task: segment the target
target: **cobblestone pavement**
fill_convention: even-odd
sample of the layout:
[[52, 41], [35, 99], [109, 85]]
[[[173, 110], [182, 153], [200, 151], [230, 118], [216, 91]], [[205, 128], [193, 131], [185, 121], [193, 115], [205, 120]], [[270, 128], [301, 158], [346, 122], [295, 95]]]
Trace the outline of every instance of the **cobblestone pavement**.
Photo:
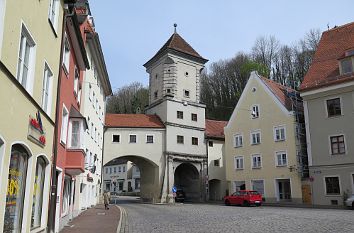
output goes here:
[[176, 232], [180, 233], [185, 232], [221, 232], [225, 233], [232, 232], [273, 232], [285, 233], [283, 232], [322, 233], [330, 232], [337, 233], [354, 233], [354, 210], [330, 209], [291, 208], [277, 207], [244, 207], [203, 204], [190, 204], [158, 205], [134, 203], [129, 201], [119, 200], [118, 205], [124, 208], [127, 214], [126, 228], [126, 232], [132, 233], [163, 232]]

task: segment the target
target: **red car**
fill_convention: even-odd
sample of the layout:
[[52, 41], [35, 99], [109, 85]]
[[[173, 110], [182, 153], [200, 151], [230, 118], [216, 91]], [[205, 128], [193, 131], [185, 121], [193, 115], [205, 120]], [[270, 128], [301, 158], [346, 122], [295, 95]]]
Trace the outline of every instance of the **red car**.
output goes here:
[[225, 205], [239, 205], [248, 206], [252, 205], [261, 206], [262, 204], [262, 195], [256, 191], [246, 190], [240, 190], [228, 196], [226, 196], [224, 197], [224, 201]]

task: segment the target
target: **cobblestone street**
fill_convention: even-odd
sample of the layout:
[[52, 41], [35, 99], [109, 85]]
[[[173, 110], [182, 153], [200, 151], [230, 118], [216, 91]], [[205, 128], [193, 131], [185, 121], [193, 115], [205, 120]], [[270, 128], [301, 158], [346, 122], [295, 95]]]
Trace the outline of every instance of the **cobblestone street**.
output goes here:
[[298, 208], [272, 207], [246, 207], [215, 205], [199, 204], [156, 205], [135, 203], [128, 201], [119, 200], [118, 204], [126, 210], [127, 214], [126, 228], [126, 232], [140, 233], [141, 232], [227, 232], [297, 232], [312, 233], [317, 232], [350, 233], [354, 232], [354, 226], [353, 222], [354, 216], [354, 211], [341, 209], [320, 209]]

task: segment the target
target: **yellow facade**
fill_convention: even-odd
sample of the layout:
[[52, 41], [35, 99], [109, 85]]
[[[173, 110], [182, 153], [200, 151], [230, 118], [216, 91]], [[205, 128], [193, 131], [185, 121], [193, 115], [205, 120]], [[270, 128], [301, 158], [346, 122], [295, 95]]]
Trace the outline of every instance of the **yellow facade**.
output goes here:
[[[226, 166], [226, 178], [229, 183], [229, 187], [230, 193], [236, 191], [236, 185], [235, 181], [245, 181], [245, 189], [253, 189], [252, 180], [263, 180], [264, 190], [264, 197], [267, 202], [276, 202], [281, 201], [278, 181], [286, 180], [290, 182], [291, 192], [291, 201], [296, 202], [302, 202], [301, 177], [299, 173], [296, 152], [295, 118], [292, 112], [287, 110], [256, 73], [252, 73], [250, 78], [225, 130]], [[275, 141], [274, 128], [280, 126], [285, 127], [285, 140]], [[277, 166], [276, 152], [285, 152], [287, 156], [287, 164], [283, 166]], [[255, 145], [251, 145], [251, 132], [255, 130], [259, 130], [261, 137], [260, 143]], [[261, 157], [261, 168], [252, 168], [252, 155], [259, 154]], [[243, 135], [243, 145], [240, 147], [235, 147], [234, 136], [237, 134]], [[243, 169], [236, 169], [235, 157], [243, 156]], [[258, 105], [259, 111], [259, 117], [255, 118], [252, 115], [252, 105]]]
[[[0, 11], [0, 19], [4, 19], [0, 27], [0, 40], [1, 44], [0, 59], [1, 63], [0, 70], [0, 187], [0, 232], [6, 232], [4, 225], [6, 198], [8, 193], [16, 192], [16, 182], [8, 180], [11, 152], [14, 144], [21, 145], [28, 153], [27, 168], [16, 172], [25, 174], [23, 181], [24, 185], [24, 198], [22, 208], [21, 225], [16, 231], [23, 232], [37, 232], [46, 228], [49, 199], [54, 127], [56, 94], [60, 60], [60, 53], [62, 33], [63, 1], [58, 1], [57, 9], [56, 26], [52, 27], [48, 19], [49, 1], [7, 1], [1, 3], [5, 8]], [[16, 80], [22, 28], [26, 27], [26, 32], [33, 40], [34, 44], [31, 57], [31, 61], [29, 85], [25, 88]], [[29, 139], [30, 117], [35, 118], [39, 111], [45, 134], [46, 144], [42, 146]], [[50, 107], [47, 114], [42, 108], [43, 81], [45, 64], [49, 67], [52, 73]], [[39, 226], [31, 227], [32, 206], [34, 201], [35, 193], [40, 187], [43, 197]], [[35, 183], [37, 159], [40, 155], [46, 163], [44, 174], [44, 183], [43, 187]]]

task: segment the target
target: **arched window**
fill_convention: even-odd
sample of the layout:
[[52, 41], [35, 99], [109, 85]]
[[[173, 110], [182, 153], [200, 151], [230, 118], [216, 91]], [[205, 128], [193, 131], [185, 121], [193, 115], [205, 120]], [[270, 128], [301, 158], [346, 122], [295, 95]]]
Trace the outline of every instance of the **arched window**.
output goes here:
[[31, 223], [31, 229], [33, 229], [41, 226], [42, 207], [43, 199], [43, 192], [45, 176], [46, 161], [42, 157], [38, 157], [36, 167], [36, 172], [34, 185], [33, 200], [32, 208]]
[[21, 232], [22, 220], [23, 211], [23, 207], [25, 192], [26, 182], [27, 166], [29, 155], [27, 151], [23, 146], [17, 144], [12, 146], [9, 170], [8, 183], [4, 221], [4, 232], [9, 233]]

